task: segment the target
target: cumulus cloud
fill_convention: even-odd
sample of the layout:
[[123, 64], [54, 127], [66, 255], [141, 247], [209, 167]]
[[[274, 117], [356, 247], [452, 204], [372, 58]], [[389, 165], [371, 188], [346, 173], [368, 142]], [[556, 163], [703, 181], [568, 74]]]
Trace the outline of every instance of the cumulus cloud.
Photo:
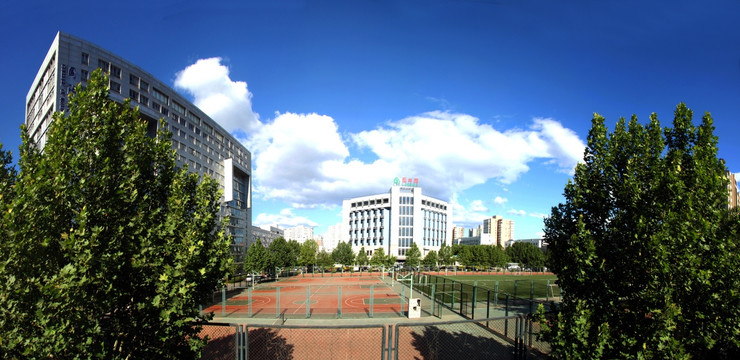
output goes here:
[[456, 226], [460, 226], [468, 228], [477, 227], [485, 219], [489, 217], [487, 208], [482, 205], [482, 201], [478, 200], [471, 201], [466, 204], [462, 203], [458, 198], [456, 194], [453, 194], [450, 203], [453, 209], [453, 221]]
[[254, 220], [253, 226], [272, 225], [276, 224], [282, 227], [292, 227], [301, 225], [314, 227], [319, 225], [317, 223], [302, 216], [296, 216], [290, 208], [281, 210], [279, 214], [272, 214], [260, 213]]
[[508, 211], [507, 210], [507, 214], [518, 216], [523, 216], [527, 215], [527, 212], [523, 210], [512, 209]]
[[194, 97], [194, 104], [215, 120], [229, 132], [242, 131], [247, 132], [260, 126], [259, 115], [252, 110], [252, 93], [248, 90], [246, 82], [230, 80], [228, 67], [222, 64], [222, 58], [214, 57], [215, 58], [201, 59], [176, 74], [175, 87], [185, 90]]
[[[535, 118], [526, 129], [499, 130], [471, 115], [446, 111], [434, 111], [387, 122], [371, 130], [343, 134], [333, 117], [314, 113], [276, 113], [273, 118], [262, 121], [252, 109], [252, 96], [245, 82], [232, 80], [221, 58], [201, 59], [176, 74], [175, 86], [193, 95], [194, 103], [233, 134], [243, 134], [242, 141], [253, 154], [253, 188], [255, 197], [285, 202], [296, 208], [339, 205], [345, 198], [387, 191], [396, 175], [418, 177], [425, 194], [446, 200], [467, 189], [494, 180], [504, 186], [515, 181], [528, 170], [532, 161], [546, 163], [556, 171], [571, 173], [582, 155], [585, 145], [574, 132], [553, 119]], [[481, 203], [453, 206], [456, 222], [460, 214], [469, 216], [466, 220], [475, 221], [486, 216], [487, 209]], [[255, 223], [272, 223], [267, 214], [259, 214]], [[502, 206], [507, 199], [498, 196], [493, 202]]]
[[507, 198], [499, 197], [501, 196], [496, 196], [493, 201], [495, 204], [500, 205], [504, 205], [508, 200]]

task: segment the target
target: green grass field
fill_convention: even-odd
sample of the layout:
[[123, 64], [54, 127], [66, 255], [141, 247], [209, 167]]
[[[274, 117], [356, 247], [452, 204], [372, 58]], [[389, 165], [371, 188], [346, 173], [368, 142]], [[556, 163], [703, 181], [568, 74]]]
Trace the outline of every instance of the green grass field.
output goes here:
[[533, 283], [534, 285], [534, 299], [541, 299], [551, 298], [560, 296], [560, 289], [555, 284], [557, 277], [550, 275], [454, 275], [443, 276], [425, 275], [415, 280], [418, 285], [428, 287], [432, 284], [436, 284], [436, 291], [447, 293], [451, 292], [454, 284], [456, 292], [461, 290], [459, 283], [463, 283], [462, 290], [468, 297], [472, 297], [472, 288], [475, 283], [478, 287], [477, 292], [477, 297], [479, 301], [489, 295], [488, 289], [492, 297], [496, 289], [496, 284], [498, 281], [498, 299], [504, 298], [506, 293], [521, 298], [529, 298]]

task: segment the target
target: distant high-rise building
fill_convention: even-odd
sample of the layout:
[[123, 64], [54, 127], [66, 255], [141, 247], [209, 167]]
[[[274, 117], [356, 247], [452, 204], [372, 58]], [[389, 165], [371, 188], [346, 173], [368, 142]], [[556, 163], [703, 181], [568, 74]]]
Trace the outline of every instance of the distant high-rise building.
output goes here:
[[481, 237], [490, 237], [492, 245], [499, 245], [505, 248], [507, 240], [512, 240], [514, 237], [514, 221], [509, 219], [505, 219], [502, 217], [497, 215], [483, 220], [483, 229]]
[[342, 224], [341, 223], [337, 224], [328, 226], [328, 229], [323, 241], [321, 249], [326, 250], [328, 253], [334, 250], [342, 239]]
[[455, 226], [454, 228], [453, 226], [452, 237], [452, 242], [453, 244], [457, 244], [459, 240], [465, 236], [465, 228], [463, 227], [459, 227]]
[[79, 83], [85, 86], [92, 72], [99, 68], [109, 75], [109, 98], [122, 104], [127, 98], [132, 106], [138, 107], [142, 120], [148, 121], [148, 134], [154, 137], [160, 126], [172, 132], [172, 147], [176, 152], [176, 162], [178, 166], [188, 165], [188, 171], [209, 175], [218, 181], [223, 192], [220, 214], [221, 218], [228, 216], [230, 221], [226, 228], [233, 240], [231, 250], [237, 264], [242, 262], [247, 246], [252, 215], [251, 202], [251, 154], [238, 140], [202, 111], [164, 83], [139, 67], [96, 45], [65, 33], [58, 32], [27, 94], [25, 120], [29, 136], [41, 150], [46, 145], [47, 133], [54, 112], [65, 112], [69, 110], [68, 96]]
[[310, 227], [301, 225], [293, 227], [284, 229], [284, 237], [286, 241], [294, 240], [300, 243], [313, 239], [314, 234], [313, 233], [313, 227]]
[[740, 193], [738, 192], [738, 188], [736, 178], [734, 173], [727, 171], [726, 176], [728, 179], [727, 189], [728, 191], [728, 208], [731, 209], [736, 208], [740, 202]]

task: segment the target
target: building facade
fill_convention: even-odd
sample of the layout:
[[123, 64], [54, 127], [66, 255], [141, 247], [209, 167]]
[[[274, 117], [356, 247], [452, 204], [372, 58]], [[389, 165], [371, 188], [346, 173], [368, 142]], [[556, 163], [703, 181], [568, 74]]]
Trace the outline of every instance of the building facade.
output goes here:
[[483, 238], [490, 238], [485, 241], [487, 245], [498, 245], [505, 247], [507, 241], [514, 239], [514, 220], [506, 219], [500, 216], [496, 215], [483, 221], [482, 231], [480, 235], [483, 243]]
[[[177, 166], [188, 166], [188, 171], [209, 175], [218, 181], [223, 191], [220, 217], [229, 216], [230, 222], [226, 228], [233, 239], [231, 250], [238, 264], [243, 261], [251, 226], [251, 153], [216, 122], [168, 86], [137, 66], [98, 46], [76, 37], [60, 32], [56, 36], [34, 80], [26, 98], [25, 122], [31, 139], [42, 149], [46, 142], [46, 134], [54, 112], [64, 112], [68, 110], [68, 96], [77, 84], [85, 84], [94, 70], [101, 67], [109, 76], [109, 97], [122, 104], [125, 99], [131, 99], [131, 105], [138, 107], [142, 119], [147, 121], [149, 135], [154, 136], [159, 127], [163, 126], [172, 132], [172, 146], [176, 151]], [[165, 119], [161, 125], [158, 119]]]
[[727, 188], [728, 192], [728, 209], [732, 209], [737, 207], [740, 202], [740, 193], [738, 192], [738, 188], [735, 174], [729, 171], [726, 171], [726, 176], [728, 180]]
[[284, 231], [275, 226], [271, 226], [270, 225], [257, 227], [255, 226], [251, 226], [251, 238], [250, 245], [259, 240], [264, 247], [268, 247], [273, 241], [279, 237], [284, 237]]
[[438, 251], [443, 243], [451, 246], [452, 232], [452, 207], [446, 202], [422, 194], [422, 188], [418, 186], [418, 179], [406, 179], [402, 182], [397, 178], [388, 193], [352, 198], [343, 201], [342, 222], [342, 241], [349, 242], [356, 254], [363, 246], [370, 256], [378, 249], [383, 248], [387, 255], [396, 256], [398, 260], [405, 260], [406, 253], [414, 242], [420, 250], [423, 258], [430, 250]]
[[301, 225], [299, 226], [284, 229], [284, 237], [286, 241], [292, 240], [296, 240], [298, 242], [302, 244], [307, 240], [312, 240], [314, 236], [314, 229], [311, 227]]

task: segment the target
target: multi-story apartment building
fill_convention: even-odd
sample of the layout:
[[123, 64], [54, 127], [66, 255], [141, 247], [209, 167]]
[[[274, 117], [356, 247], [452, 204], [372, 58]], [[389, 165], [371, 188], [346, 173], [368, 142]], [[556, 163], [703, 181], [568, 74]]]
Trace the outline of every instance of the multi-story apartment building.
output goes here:
[[452, 237], [452, 242], [453, 244], [457, 244], [460, 239], [464, 237], [465, 237], [465, 228], [463, 227], [459, 227], [455, 226], [454, 228], [453, 226]]
[[284, 231], [286, 241], [295, 240], [300, 243], [313, 239], [314, 234], [313, 233], [314, 228], [310, 227], [301, 225], [296, 227], [286, 228]]
[[349, 241], [356, 253], [364, 246], [370, 257], [376, 249], [383, 248], [386, 254], [395, 256], [400, 260], [405, 260], [406, 254], [412, 243], [416, 243], [424, 257], [431, 250], [438, 251], [442, 244], [451, 245], [452, 231], [452, 208], [447, 202], [423, 195], [417, 179], [406, 178], [402, 181], [397, 178], [388, 193], [352, 198], [343, 201], [342, 222], [342, 241]]
[[269, 225], [257, 227], [255, 226], [251, 226], [251, 234], [250, 245], [258, 240], [264, 247], [268, 247], [273, 241], [279, 237], [284, 237], [284, 231], [278, 227]]
[[738, 192], [738, 188], [736, 179], [735, 174], [729, 171], [726, 171], [726, 176], [728, 180], [727, 188], [728, 192], [728, 208], [731, 209], [736, 208], [740, 202], [740, 193]]
[[172, 146], [176, 151], [177, 166], [187, 165], [189, 171], [210, 175], [218, 181], [223, 191], [220, 216], [229, 216], [230, 222], [227, 228], [233, 239], [232, 253], [238, 263], [243, 261], [251, 224], [251, 153], [217, 123], [185, 98], [141, 68], [98, 46], [76, 37], [60, 32], [56, 36], [33, 82], [26, 98], [26, 112], [25, 121], [30, 137], [42, 149], [46, 142], [46, 133], [54, 112], [64, 112], [68, 110], [68, 96], [77, 84], [85, 84], [93, 70], [100, 68], [109, 75], [109, 97], [120, 104], [127, 98], [131, 99], [131, 105], [138, 107], [142, 118], [149, 123], [149, 135], [154, 136], [161, 125], [172, 132]]
[[514, 220], [506, 219], [500, 216], [496, 215], [492, 217], [484, 220], [481, 238], [486, 237], [491, 237], [490, 243], [493, 245], [498, 245], [505, 247], [507, 241], [514, 238]]

